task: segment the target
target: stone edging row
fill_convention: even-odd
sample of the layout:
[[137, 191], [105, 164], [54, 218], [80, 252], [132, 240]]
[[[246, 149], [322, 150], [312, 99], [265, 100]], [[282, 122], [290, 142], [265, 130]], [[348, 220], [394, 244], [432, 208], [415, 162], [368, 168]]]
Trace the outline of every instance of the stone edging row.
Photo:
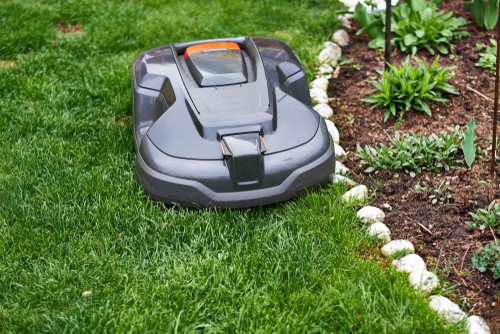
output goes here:
[[[346, 152], [340, 145], [340, 134], [334, 123], [330, 119], [333, 115], [333, 111], [329, 105], [329, 99], [327, 94], [328, 84], [338, 70], [338, 61], [342, 54], [342, 48], [350, 43], [349, 36], [346, 30], [341, 29], [334, 33], [331, 41], [327, 41], [318, 56], [320, 67], [315, 79], [310, 84], [310, 94], [314, 105], [313, 109], [324, 118], [330, 134], [335, 144], [335, 155], [337, 160], [335, 172], [330, 178], [333, 183], [343, 182], [351, 189], [342, 196], [343, 201], [364, 201], [368, 196], [368, 190], [366, 186], [357, 184], [345, 175], [349, 170], [339, 160], [346, 158]], [[366, 206], [357, 211], [357, 217], [362, 221], [371, 225], [367, 229], [368, 236], [374, 236], [385, 243], [381, 248], [382, 255], [389, 258], [399, 252], [411, 253], [398, 260], [393, 260], [392, 265], [399, 271], [408, 273], [410, 283], [414, 289], [429, 294], [440, 285], [439, 278], [432, 272], [428, 271], [425, 262], [420, 256], [415, 254], [415, 248], [409, 240], [391, 240], [391, 233], [389, 229], [383, 222], [385, 215], [381, 209], [371, 206]], [[467, 330], [469, 334], [490, 334], [490, 330], [484, 319], [476, 315], [469, 316], [455, 303], [443, 296], [431, 295], [429, 299], [431, 308], [443, 317], [446, 322], [454, 323], [466, 320], [467, 324]], [[351, 30], [351, 23], [352, 15], [347, 14], [337, 17], [344, 27]]]

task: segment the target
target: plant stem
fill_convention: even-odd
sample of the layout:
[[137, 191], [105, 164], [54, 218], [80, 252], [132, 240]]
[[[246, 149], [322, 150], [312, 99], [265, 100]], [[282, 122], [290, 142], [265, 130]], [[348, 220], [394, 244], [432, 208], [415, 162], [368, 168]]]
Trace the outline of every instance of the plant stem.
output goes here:
[[391, 0], [386, 0], [386, 11], [385, 38], [386, 38], [385, 42], [385, 70], [388, 71], [389, 69], [389, 64], [391, 64], [391, 19], [392, 11]]
[[494, 100], [489, 97], [476, 90], [471, 87], [467, 85], [466, 88], [466, 89], [471, 91], [488, 100], [488, 101], [492, 101]]
[[[493, 117], [493, 131], [492, 154], [490, 168], [490, 188], [489, 195], [491, 201], [494, 197], [494, 188], [493, 190], [495, 175], [496, 153], [497, 122], [499, 91], [500, 61], [500, 21], [497, 25], [497, 52], [496, 67], [495, 90], [494, 110]], [[499, 12], [499, 18], [500, 16], [500, 10]]]

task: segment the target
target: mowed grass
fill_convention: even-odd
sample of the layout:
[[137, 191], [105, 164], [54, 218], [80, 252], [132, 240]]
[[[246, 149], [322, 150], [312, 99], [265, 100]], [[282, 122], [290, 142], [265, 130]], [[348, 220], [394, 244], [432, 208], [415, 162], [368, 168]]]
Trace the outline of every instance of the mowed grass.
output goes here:
[[[59, 333], [116, 332], [297, 333], [311, 332], [420, 333], [458, 332], [459, 328], [444, 324], [428, 307], [424, 296], [417, 294], [408, 286], [405, 276], [388, 269], [364, 234], [355, 214], [357, 208], [340, 202], [344, 186], [328, 186], [293, 201], [269, 207], [240, 210], [197, 210], [165, 206], [146, 198], [134, 175], [134, 150], [131, 127], [130, 63], [141, 51], [173, 42], [240, 35], [260, 35], [280, 38], [293, 46], [311, 74], [314, 57], [334, 27], [336, 3], [319, 1], [85, 1], [7, 1], [0, 4], [0, 332], [11, 333], [36, 332]], [[62, 24], [76, 27], [82, 32], [63, 34], [56, 28]], [[83, 298], [82, 291], [91, 290], [91, 297]]]

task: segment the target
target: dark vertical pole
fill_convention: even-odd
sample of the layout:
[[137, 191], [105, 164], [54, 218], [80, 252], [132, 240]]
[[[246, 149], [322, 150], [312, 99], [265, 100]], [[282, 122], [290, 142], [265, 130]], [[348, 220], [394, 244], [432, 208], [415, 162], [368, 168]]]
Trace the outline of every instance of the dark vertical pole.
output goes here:
[[391, 64], [391, 19], [392, 11], [391, 0], [386, 0], [386, 19], [385, 30], [386, 28], [385, 35], [385, 70], [389, 70], [389, 64]]
[[[490, 168], [490, 190], [489, 194], [490, 200], [493, 200], [494, 194], [494, 185], [495, 175], [496, 153], [497, 125], [498, 108], [499, 92], [499, 82], [500, 60], [500, 20], [497, 25], [497, 52], [496, 67], [495, 90], [495, 95], [493, 117], [493, 133], [492, 152]], [[500, 10], [498, 16], [500, 17]]]

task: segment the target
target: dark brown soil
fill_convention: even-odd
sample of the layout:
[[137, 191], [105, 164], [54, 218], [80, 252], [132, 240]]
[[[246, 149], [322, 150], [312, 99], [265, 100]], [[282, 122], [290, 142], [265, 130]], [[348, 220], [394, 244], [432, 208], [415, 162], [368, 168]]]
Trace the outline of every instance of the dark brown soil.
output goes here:
[[[466, 28], [470, 36], [454, 42], [454, 48], [451, 57], [441, 56], [440, 66], [457, 66], [451, 83], [461, 94], [456, 96], [447, 96], [451, 102], [432, 106], [433, 116], [429, 117], [422, 113], [412, 112], [406, 113], [401, 121], [391, 118], [387, 123], [383, 123], [383, 110], [371, 110], [369, 105], [358, 98], [366, 97], [372, 88], [368, 80], [376, 76], [375, 70], [383, 68], [383, 53], [367, 48], [369, 38], [350, 32], [351, 44], [344, 49], [344, 57], [353, 59], [353, 64], [360, 64], [360, 69], [341, 69], [337, 79], [330, 82], [331, 105], [335, 113], [333, 119], [341, 134], [341, 144], [349, 153], [345, 163], [350, 169], [353, 178], [375, 190], [376, 194], [372, 201], [373, 205], [383, 208], [386, 214], [385, 222], [391, 230], [393, 239], [409, 239], [416, 247], [416, 252], [426, 260], [429, 268], [436, 268], [445, 289], [451, 290], [451, 298], [467, 311], [486, 318], [493, 333], [500, 332], [500, 282], [494, 280], [491, 273], [480, 273], [472, 267], [471, 259], [478, 249], [498, 237], [491, 231], [481, 232], [470, 228], [464, 223], [470, 219], [469, 213], [488, 206], [489, 172], [490, 158], [476, 160], [471, 170], [464, 166], [457, 170], [444, 171], [440, 174], [422, 173], [413, 178], [401, 171], [398, 178], [393, 177], [397, 172], [385, 171], [378, 174], [366, 174], [355, 154], [357, 145], [374, 145], [388, 142], [388, 136], [392, 136], [397, 131], [438, 134], [447, 131], [447, 127], [466, 126], [473, 116], [478, 126], [476, 143], [483, 148], [489, 146], [487, 138], [492, 136], [492, 116], [493, 102], [470, 90], [471, 88], [489, 97], [494, 98], [494, 77], [486, 70], [475, 66], [480, 54], [476, 49], [476, 43], [488, 44], [495, 34], [476, 27], [470, 14], [458, 0], [443, 2], [440, 8], [453, 11], [457, 17], [463, 17], [472, 22]], [[452, 197], [444, 203], [432, 204], [428, 196], [432, 193], [414, 189], [416, 185], [425, 181], [430, 188], [437, 189], [444, 182], [448, 182], [451, 188], [445, 193]], [[495, 198], [499, 198], [500, 160], [496, 167]], [[392, 61], [398, 65], [407, 56], [395, 50]], [[431, 62], [434, 57], [424, 52], [419, 52], [418, 56]], [[354, 24], [355, 31], [360, 27]], [[390, 209], [383, 204], [390, 204]]]

